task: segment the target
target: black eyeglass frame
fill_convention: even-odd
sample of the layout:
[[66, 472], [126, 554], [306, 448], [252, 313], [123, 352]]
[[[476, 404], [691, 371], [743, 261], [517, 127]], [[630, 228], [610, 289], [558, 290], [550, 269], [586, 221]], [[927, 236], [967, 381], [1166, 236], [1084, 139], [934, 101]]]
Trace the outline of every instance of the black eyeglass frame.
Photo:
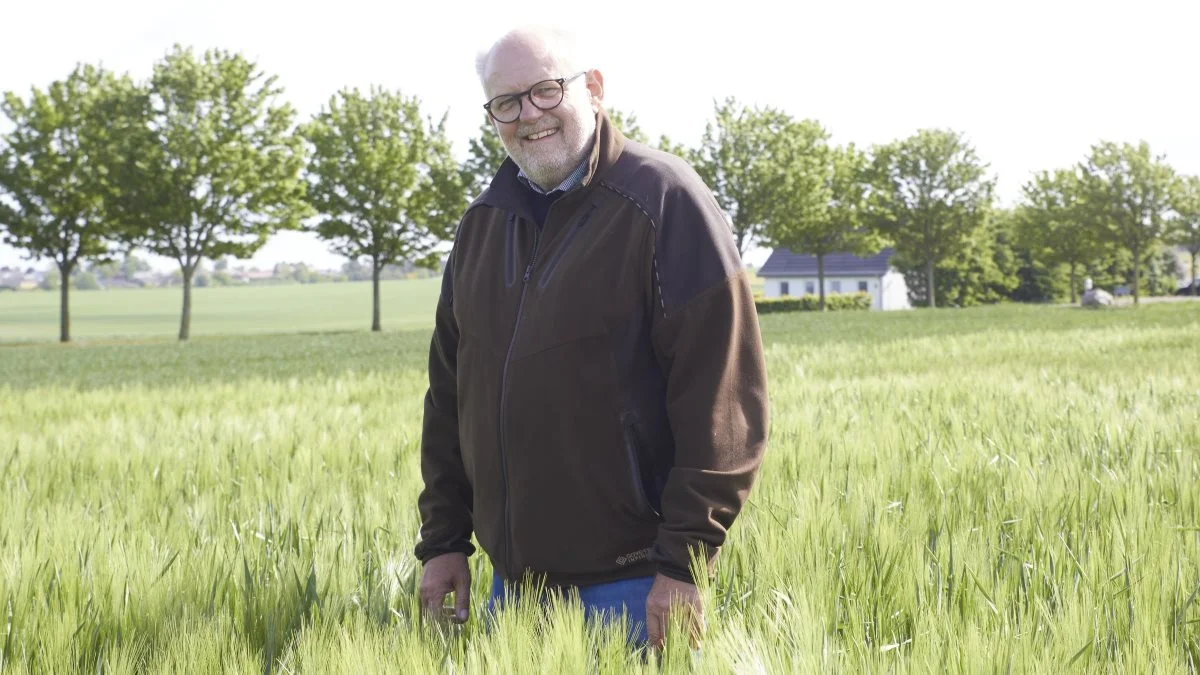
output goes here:
[[[552, 110], [560, 105], [565, 96], [566, 85], [583, 75], [587, 74], [589, 70], [584, 70], [566, 77], [555, 78], [539, 81], [526, 90], [518, 93], [497, 95], [482, 106], [495, 121], [504, 124], [515, 122], [519, 119], [523, 110], [523, 102], [527, 98], [535, 108], [544, 111]], [[548, 107], [539, 106], [532, 98], [532, 91], [550, 82], [559, 84], [560, 95], [558, 101]], [[493, 111], [491, 106], [500, 100], [515, 98], [518, 104], [516, 115], [510, 120], [500, 119]]]

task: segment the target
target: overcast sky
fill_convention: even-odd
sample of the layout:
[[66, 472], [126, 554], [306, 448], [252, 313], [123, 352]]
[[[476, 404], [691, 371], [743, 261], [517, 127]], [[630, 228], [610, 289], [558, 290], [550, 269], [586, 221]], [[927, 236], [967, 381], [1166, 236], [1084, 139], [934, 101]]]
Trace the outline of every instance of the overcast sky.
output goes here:
[[[1179, 171], [1200, 175], [1200, 2], [1192, 0], [1122, 2], [1045, 0], [926, 0], [710, 3], [703, 11], [699, 2], [512, 3], [508, 2], [297, 2], [128, 0], [78, 1], [4, 2], [4, 39], [0, 41], [0, 91], [26, 92], [67, 75], [77, 62], [97, 63], [141, 79], [174, 43], [240, 51], [279, 80], [302, 119], [316, 112], [340, 87], [379, 85], [419, 96], [429, 114], [449, 113], [449, 129], [460, 156], [481, 121], [482, 94], [474, 71], [474, 55], [501, 31], [523, 22], [559, 23], [576, 29], [592, 42], [593, 65], [605, 74], [608, 104], [634, 113], [652, 140], [665, 133], [690, 145], [698, 141], [715, 99], [733, 95], [745, 103], [777, 106], [797, 117], [818, 119], [838, 141], [867, 146], [906, 136], [923, 127], [945, 127], [964, 132], [999, 179], [1000, 200], [1010, 204], [1033, 171], [1071, 165], [1083, 157], [1094, 141], [1147, 141]], [[251, 262], [267, 266], [284, 259], [337, 268], [342, 261], [309, 235], [290, 233], [275, 236]], [[0, 245], [0, 265], [21, 263], [20, 254]]]

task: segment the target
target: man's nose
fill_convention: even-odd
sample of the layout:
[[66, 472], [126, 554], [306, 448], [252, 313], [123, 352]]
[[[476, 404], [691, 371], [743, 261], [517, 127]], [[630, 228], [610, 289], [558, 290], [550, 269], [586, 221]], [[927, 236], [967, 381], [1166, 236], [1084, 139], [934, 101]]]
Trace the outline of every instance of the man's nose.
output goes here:
[[538, 119], [545, 113], [532, 103], [531, 96], [527, 95], [522, 102], [520, 116], [520, 121], [533, 121]]

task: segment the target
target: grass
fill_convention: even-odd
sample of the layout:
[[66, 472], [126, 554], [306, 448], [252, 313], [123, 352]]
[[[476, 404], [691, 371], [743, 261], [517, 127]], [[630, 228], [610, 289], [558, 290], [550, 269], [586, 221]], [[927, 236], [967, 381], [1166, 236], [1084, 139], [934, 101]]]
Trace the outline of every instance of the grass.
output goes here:
[[[371, 283], [325, 283], [309, 285], [214, 287], [193, 289], [192, 336], [309, 331], [363, 330], [371, 326], [372, 292]], [[182, 288], [157, 288], [132, 290], [71, 291], [72, 338], [85, 340], [121, 337], [170, 337], [178, 334], [182, 301]], [[58, 292], [0, 292], [0, 341], [56, 341], [59, 335], [59, 293]], [[431, 313], [440, 288], [440, 279], [381, 281], [382, 322], [386, 330], [432, 327]]]
[[[618, 630], [597, 631], [568, 600], [542, 612], [526, 607], [502, 613], [489, 630], [479, 613], [461, 630], [421, 626], [414, 608], [418, 569], [410, 553], [416, 534], [417, 455], [428, 331], [202, 337], [182, 345], [167, 339], [85, 346], [14, 345], [0, 351], [0, 669], [7, 672], [702, 672], [1196, 672], [1200, 654], [1200, 303], [1178, 303], [1100, 312], [1044, 307], [996, 307], [958, 311], [763, 316], [770, 379], [773, 436], [761, 479], [722, 556], [716, 579], [705, 588], [710, 632], [698, 657], [677, 641], [657, 666], [622, 648]], [[482, 603], [490, 576], [487, 559], [475, 557], [473, 598]]]

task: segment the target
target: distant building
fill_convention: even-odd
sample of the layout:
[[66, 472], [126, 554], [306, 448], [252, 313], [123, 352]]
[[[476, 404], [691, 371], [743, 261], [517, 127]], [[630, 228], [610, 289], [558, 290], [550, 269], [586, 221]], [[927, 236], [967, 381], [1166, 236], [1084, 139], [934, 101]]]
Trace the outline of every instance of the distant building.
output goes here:
[[0, 290], [25, 291], [38, 289], [45, 279], [45, 274], [32, 268], [23, 270], [18, 267], [0, 267]]
[[[872, 310], [895, 310], [911, 308], [905, 278], [891, 264], [894, 249], [886, 248], [873, 256], [862, 258], [846, 253], [835, 253], [824, 256], [825, 294], [865, 292], [872, 297]], [[770, 298], [818, 294], [818, 264], [815, 256], [794, 253], [787, 249], [779, 248], [774, 250], [758, 272], [758, 276], [764, 279], [764, 296]]]
[[248, 283], [273, 279], [275, 275], [274, 270], [266, 270], [266, 271], [255, 269], [248, 270], [240, 268], [231, 272], [230, 275], [233, 280], [243, 283]]

